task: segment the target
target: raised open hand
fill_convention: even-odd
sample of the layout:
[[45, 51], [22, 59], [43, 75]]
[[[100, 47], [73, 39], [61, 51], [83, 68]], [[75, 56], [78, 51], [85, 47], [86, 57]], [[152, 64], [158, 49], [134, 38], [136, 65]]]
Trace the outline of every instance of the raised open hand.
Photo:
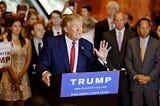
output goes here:
[[100, 42], [100, 45], [99, 50], [95, 49], [94, 50], [97, 56], [104, 61], [106, 61], [106, 59], [110, 50], [111, 50], [111, 47], [108, 47], [108, 42], [107, 42], [104, 40]]

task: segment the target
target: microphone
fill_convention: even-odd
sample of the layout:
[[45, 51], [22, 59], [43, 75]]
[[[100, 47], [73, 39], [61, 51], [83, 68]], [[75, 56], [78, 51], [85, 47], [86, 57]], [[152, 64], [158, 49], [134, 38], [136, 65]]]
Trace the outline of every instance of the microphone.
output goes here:
[[107, 64], [105, 64], [105, 66], [107, 70], [107, 71], [111, 71], [110, 70]]

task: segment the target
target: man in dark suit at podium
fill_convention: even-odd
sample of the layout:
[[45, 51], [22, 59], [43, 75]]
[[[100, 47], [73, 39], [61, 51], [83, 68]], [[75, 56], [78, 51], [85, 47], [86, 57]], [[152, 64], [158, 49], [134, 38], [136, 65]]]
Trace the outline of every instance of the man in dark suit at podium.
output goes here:
[[[66, 34], [64, 35], [59, 36], [51, 37], [47, 39], [42, 51], [37, 67], [38, 71], [42, 76], [42, 80], [48, 87], [49, 88], [56, 87], [52, 85], [53, 83], [51, 75], [66, 73], [72, 73], [81, 72], [107, 70], [106, 59], [107, 56], [109, 51], [110, 51], [111, 47], [108, 48], [108, 43], [104, 42], [106, 41], [101, 41], [99, 50], [95, 49], [95, 53], [97, 57], [94, 55], [93, 50], [93, 45], [88, 41], [82, 38], [81, 39], [82, 33], [82, 27], [83, 23], [82, 18], [80, 15], [76, 14], [72, 14], [65, 16], [62, 22], [63, 27]], [[54, 93], [54, 89], [50, 89], [50, 91], [48, 90], [44, 92], [50, 92], [47, 96], [47, 98], [49, 98], [52, 103], [56, 101], [58, 94]], [[56, 98], [48, 96], [54, 96], [57, 95]], [[50, 82], [51, 79], [51, 84]], [[56, 105], [58, 104], [53, 104]]]
[[44, 47], [37, 66], [38, 72], [42, 74], [42, 79], [49, 87], [50, 85], [50, 78], [52, 74], [57, 74], [73, 72], [73, 73], [78, 72], [93, 71], [106, 70], [106, 58], [111, 47], [108, 48], [108, 43], [104, 42], [106, 41], [101, 41], [99, 50], [95, 49], [94, 48], [96, 56], [97, 54], [98, 60], [95, 56], [93, 52], [93, 45], [85, 39], [81, 38], [82, 34], [82, 26], [83, 24], [82, 17], [77, 14], [72, 14], [65, 16], [65, 17], [62, 22], [63, 27], [66, 33], [65, 35], [53, 37], [48, 38]]

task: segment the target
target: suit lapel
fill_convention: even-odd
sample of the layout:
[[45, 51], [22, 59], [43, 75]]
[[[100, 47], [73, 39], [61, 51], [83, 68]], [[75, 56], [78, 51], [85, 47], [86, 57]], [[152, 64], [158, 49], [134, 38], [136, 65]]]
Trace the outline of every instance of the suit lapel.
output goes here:
[[93, 60], [91, 59], [94, 59], [89, 57], [92, 55], [92, 52], [90, 48], [86, 46], [88, 45], [85, 45], [85, 41], [82, 39], [80, 39], [79, 42], [79, 48], [78, 46], [79, 49], [78, 54], [77, 69], [76, 71], [78, 72], [82, 71], [86, 71], [86, 67], [84, 66], [88, 65], [86, 64], [92, 62]]
[[118, 47], [117, 36], [116, 38], [116, 33], [115, 29], [113, 30], [111, 35], [114, 35], [112, 36], [114, 37], [111, 36], [111, 41], [115, 42], [115, 46], [118, 52], [119, 51], [120, 52]]
[[148, 41], [148, 42], [145, 53], [144, 57], [144, 61], [145, 61], [150, 52], [152, 48], [152, 41], [150, 37]]
[[38, 56], [35, 46], [33, 39], [31, 39], [32, 49], [33, 54], [32, 52], [32, 54], [36, 57], [37, 57], [38, 60]]
[[81, 65], [78, 63], [81, 63], [82, 59], [83, 58], [81, 54], [83, 53], [80, 53], [84, 51], [82, 51], [84, 47], [83, 46], [80, 42], [82, 41], [80, 39], [79, 41], [79, 45], [78, 50], [79, 48], [78, 52], [79, 56], [78, 54], [77, 66], [76, 70], [77, 68], [76, 72], [77, 71], [81, 70], [79, 65]]
[[126, 29], [125, 29], [122, 41], [121, 50], [120, 52], [123, 51], [124, 47], [125, 47], [125, 43], [127, 39], [127, 33]]
[[60, 43], [58, 44], [60, 44], [59, 48], [61, 52], [59, 53], [62, 53], [63, 58], [62, 56], [65, 66], [66, 69], [69, 73], [69, 61], [67, 48], [66, 41], [64, 36], [63, 35], [61, 39], [64, 41], [61, 41], [60, 39]]
[[[125, 28], [124, 33], [121, 46], [121, 51], [118, 52], [123, 53], [121, 52], [125, 50], [122, 50], [125, 48], [125, 44], [127, 40], [127, 36], [128, 38], [127, 34], [128, 36], [127, 31]], [[118, 41], [117, 43], [117, 48], [118, 46]], [[118, 50], [119, 50], [119, 49], [118, 48]]]
[[140, 48], [140, 38], [138, 36], [135, 42], [135, 47], [134, 47], [137, 53], [137, 55], [139, 59], [139, 61], [141, 61], [141, 57]]

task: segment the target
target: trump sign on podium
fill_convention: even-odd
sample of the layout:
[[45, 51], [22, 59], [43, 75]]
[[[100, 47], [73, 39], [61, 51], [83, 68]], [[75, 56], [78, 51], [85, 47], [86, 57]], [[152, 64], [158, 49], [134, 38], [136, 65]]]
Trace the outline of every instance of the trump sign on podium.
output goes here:
[[11, 66], [11, 44], [13, 43], [9, 42], [1, 42], [0, 45], [0, 68]]
[[74, 73], [66, 73], [62, 74], [61, 91], [61, 97], [65, 97], [82, 96], [96, 95], [113, 94], [118, 94], [119, 82], [120, 75], [120, 71], [104, 71], [102, 72], [92, 72]]

